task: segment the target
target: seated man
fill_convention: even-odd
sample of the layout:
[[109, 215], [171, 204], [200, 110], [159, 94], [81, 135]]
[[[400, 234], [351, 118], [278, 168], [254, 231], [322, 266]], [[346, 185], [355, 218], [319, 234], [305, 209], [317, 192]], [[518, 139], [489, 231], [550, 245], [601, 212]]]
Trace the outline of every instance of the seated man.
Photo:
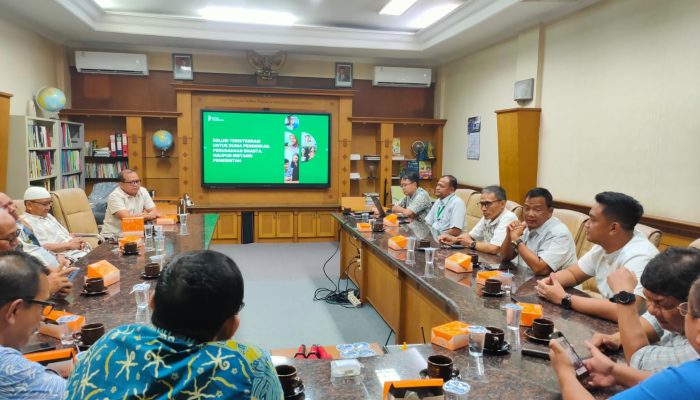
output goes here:
[[140, 186], [141, 181], [138, 175], [135, 171], [128, 169], [124, 169], [119, 174], [119, 187], [114, 190], [108, 197], [108, 205], [105, 215], [104, 224], [101, 233], [103, 235], [112, 235], [121, 233], [121, 219], [128, 217], [143, 217], [145, 221], [156, 219], [159, 215], [156, 209], [156, 207], [147, 190]]
[[523, 207], [523, 215], [524, 221], [515, 221], [508, 225], [505, 238], [501, 244], [500, 251], [503, 261], [514, 260], [515, 265], [531, 268], [536, 275], [546, 275], [576, 262], [576, 252], [574, 240], [568, 228], [553, 215], [553, 198], [550, 192], [544, 188], [534, 188], [527, 192]]
[[[70, 293], [73, 286], [67, 276], [77, 268], [70, 266], [66, 259], [59, 261], [53, 254], [40, 247], [37, 248], [42, 251], [37, 251], [32, 254], [34, 256], [51, 271], [48, 276], [49, 286], [49, 292], [53, 295], [64, 296]], [[13, 216], [3, 209], [0, 209], [0, 251], [23, 251], [23, 243], [18, 239], [22, 237], [20, 234], [20, 229]], [[42, 258], [37, 257], [40, 254]]]
[[406, 216], [420, 221], [424, 221], [432, 205], [429, 194], [423, 188], [419, 187], [419, 176], [417, 172], [407, 172], [402, 175], [400, 183], [403, 192], [405, 196], [399, 203], [392, 206], [391, 211], [395, 213], [400, 213]]
[[[575, 264], [538, 282], [536, 287], [538, 294], [551, 302], [590, 315], [616, 321], [617, 315], [615, 304], [609, 301], [614, 294], [606, 282], [608, 275], [623, 266], [635, 273], [638, 282], [633, 292], [638, 298], [637, 305], [641, 310], [644, 306], [644, 298], [643, 289], [639, 281], [643, 271], [650, 259], [657, 255], [658, 251], [644, 235], [634, 230], [643, 213], [643, 208], [637, 200], [623, 193], [611, 192], [602, 192], [595, 196], [596, 203], [589, 212], [589, 219], [586, 224], [586, 238], [596, 245]], [[563, 289], [577, 285], [594, 276], [602, 299], [568, 295]]]
[[69, 380], [67, 399], [84, 399], [88, 393], [96, 394], [95, 398], [123, 398], [137, 395], [141, 398], [201, 398], [236, 399], [279, 399], [283, 397], [281, 386], [268, 354], [256, 347], [243, 344], [231, 339], [240, 324], [239, 312], [243, 307], [244, 285], [242, 275], [234, 261], [218, 252], [203, 250], [183, 253], [176, 256], [161, 273], [151, 302], [153, 327], [144, 325], [127, 325], [116, 328], [103, 336], [92, 347], [87, 355], [79, 361]]
[[512, 212], [505, 209], [506, 201], [506, 192], [502, 187], [493, 185], [483, 188], [479, 205], [483, 214], [483, 216], [469, 233], [464, 233], [457, 237], [449, 235], [441, 235], [439, 239], [441, 243], [453, 244], [458, 243], [470, 248], [470, 249], [492, 254], [498, 253], [505, 238], [508, 225], [513, 222], [518, 220], [517, 216]]
[[74, 262], [86, 255], [91, 250], [89, 245], [84, 240], [72, 236], [68, 231], [53, 215], [49, 214], [52, 202], [50, 193], [45, 188], [31, 186], [24, 192], [24, 202], [26, 210], [20, 217], [23, 223], [29, 225], [41, 245], [48, 250], [54, 253], [60, 254]]
[[[700, 250], [691, 248], [675, 248], [671, 247], [651, 260], [642, 273], [641, 282], [647, 302], [647, 312], [639, 318], [633, 295], [619, 295], [624, 292], [631, 294], [637, 283], [634, 273], [623, 267], [610, 274], [607, 281], [612, 291], [616, 293], [619, 332], [612, 335], [594, 334], [592, 344], [611, 350], [623, 348], [626, 360], [633, 369], [654, 372], [671, 366], [675, 366], [700, 357], [684, 335], [684, 322], [677, 305], [687, 301], [691, 283], [700, 277]], [[651, 374], [640, 371], [637, 375], [645, 377]]]
[[[594, 357], [583, 361], [590, 374], [584, 383], [593, 386], [612, 386], [620, 384], [624, 386], [635, 386], [613, 396], [610, 400], [635, 399], [697, 399], [700, 392], [700, 361], [696, 358], [677, 367], [669, 367], [645, 379], [637, 384], [638, 380], [630, 377], [625, 373], [631, 369], [623, 364], [616, 363], [605, 356], [592, 344], [586, 343]], [[568, 354], [556, 340], [551, 340], [549, 344], [551, 365], [556, 374], [562, 389], [562, 396], [564, 400], [577, 400], [594, 398], [577, 378]], [[677, 307], [678, 311], [684, 318], [684, 331], [689, 342], [696, 351], [700, 352], [700, 280], [696, 280], [691, 287], [687, 302], [680, 303]]]
[[0, 257], [0, 398], [7, 399], [63, 399], [66, 381], [55, 373], [46, 370], [42, 365], [25, 359], [18, 350], [27, 343], [42, 319], [42, 313], [47, 314], [54, 305], [48, 301], [49, 295], [49, 287], [46, 268], [33, 257], [17, 252], [1, 252]]
[[440, 233], [446, 233], [455, 236], [460, 235], [464, 227], [466, 211], [466, 206], [462, 200], [454, 193], [457, 188], [457, 181], [455, 177], [451, 175], [444, 175], [438, 180], [435, 190], [435, 194], [438, 198], [425, 218], [425, 222]]

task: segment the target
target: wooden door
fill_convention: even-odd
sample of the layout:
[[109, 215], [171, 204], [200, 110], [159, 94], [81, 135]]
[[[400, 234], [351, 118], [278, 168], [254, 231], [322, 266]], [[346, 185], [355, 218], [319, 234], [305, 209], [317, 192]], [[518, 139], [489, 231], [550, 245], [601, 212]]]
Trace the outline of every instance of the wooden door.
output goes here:
[[335, 220], [332, 216], [332, 212], [316, 212], [317, 216], [316, 220], [317, 226], [316, 231], [317, 237], [334, 237], [336, 232], [336, 227]]
[[276, 227], [276, 212], [258, 212], [257, 224], [257, 232], [259, 238], [275, 238], [277, 230]]
[[276, 238], [294, 238], [294, 212], [276, 212]]
[[297, 215], [297, 237], [304, 238], [315, 237], [317, 236], [316, 217], [316, 212], [306, 212], [299, 212]]
[[219, 217], [217, 222], [216, 235], [216, 239], [237, 239], [239, 236], [238, 213], [219, 213]]

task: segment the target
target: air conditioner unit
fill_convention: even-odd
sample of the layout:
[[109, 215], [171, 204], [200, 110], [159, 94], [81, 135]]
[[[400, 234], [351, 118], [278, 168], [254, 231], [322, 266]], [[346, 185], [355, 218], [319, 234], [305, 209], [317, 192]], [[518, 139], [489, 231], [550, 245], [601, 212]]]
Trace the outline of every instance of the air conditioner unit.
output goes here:
[[75, 53], [76, 68], [78, 72], [86, 73], [131, 75], [144, 76], [148, 76], [148, 69], [147, 58], [145, 54], [110, 53], [106, 52], [99, 52], [77, 51]]
[[431, 83], [432, 72], [431, 69], [425, 68], [415, 68], [393, 67], [375, 66], [373, 84], [375, 86], [388, 86], [411, 87], [429, 87]]

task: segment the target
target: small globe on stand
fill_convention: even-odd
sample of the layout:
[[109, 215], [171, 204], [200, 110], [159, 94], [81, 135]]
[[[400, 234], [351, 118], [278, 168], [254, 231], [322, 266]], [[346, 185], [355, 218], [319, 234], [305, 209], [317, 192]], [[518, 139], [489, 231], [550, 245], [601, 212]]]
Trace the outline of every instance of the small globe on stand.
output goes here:
[[58, 119], [56, 114], [64, 108], [66, 103], [66, 98], [64, 93], [60, 89], [52, 87], [42, 87], [37, 92], [35, 96], [35, 102], [40, 109], [50, 118]]
[[173, 135], [169, 131], [161, 129], [155, 132], [152, 138], [152, 143], [156, 149], [161, 151], [160, 157], [168, 157], [165, 152], [172, 147], [173, 143]]

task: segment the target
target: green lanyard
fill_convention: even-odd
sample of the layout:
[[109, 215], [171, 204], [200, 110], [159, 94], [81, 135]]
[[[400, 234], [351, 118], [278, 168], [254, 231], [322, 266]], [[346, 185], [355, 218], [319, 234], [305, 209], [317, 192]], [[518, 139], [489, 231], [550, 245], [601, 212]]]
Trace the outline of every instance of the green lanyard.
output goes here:
[[447, 201], [441, 201], [442, 205], [443, 206], [438, 205], [437, 211], [436, 215], [438, 221], [439, 220], [441, 219], [441, 215], [444, 210], [449, 203], [449, 202], [454, 195], [452, 193], [449, 197], [448, 195]]

